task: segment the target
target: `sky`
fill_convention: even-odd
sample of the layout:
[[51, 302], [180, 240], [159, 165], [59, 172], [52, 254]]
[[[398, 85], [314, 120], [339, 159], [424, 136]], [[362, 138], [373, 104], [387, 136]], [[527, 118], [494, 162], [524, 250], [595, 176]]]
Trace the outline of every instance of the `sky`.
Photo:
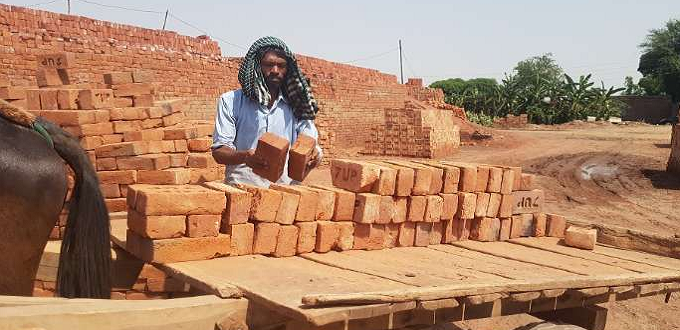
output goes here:
[[[162, 28], [165, 11], [170, 10], [165, 29], [192, 36], [207, 34], [219, 43], [224, 56], [243, 56], [251, 44], [260, 37], [270, 35], [280, 37], [296, 53], [378, 70], [400, 76], [398, 41], [402, 41], [404, 79], [422, 77], [426, 84], [442, 79], [487, 77], [499, 80], [512, 71], [518, 61], [549, 52], [565, 72], [573, 77], [592, 73], [594, 82], [603, 81], [606, 86], [623, 86], [624, 76], [642, 77], [636, 70], [641, 51], [639, 47], [651, 29], [662, 28], [669, 19], [680, 19], [680, 1], [676, 0], [541, 0], [452, 1], [354, 0], [335, 1], [305, 0], [192, 1], [166, 0], [71, 0], [71, 14], [155, 29]], [[2, 1], [7, 4], [19, 5], [63, 13], [67, 12], [67, 0], [32, 0], [28, 1]]]

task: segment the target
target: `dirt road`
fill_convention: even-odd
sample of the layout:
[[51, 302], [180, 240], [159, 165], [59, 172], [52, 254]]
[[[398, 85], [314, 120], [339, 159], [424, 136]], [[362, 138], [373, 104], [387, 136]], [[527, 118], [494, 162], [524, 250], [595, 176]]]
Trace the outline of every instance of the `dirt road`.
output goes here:
[[[496, 131], [494, 141], [484, 146], [464, 146], [459, 153], [449, 158], [463, 161], [522, 166], [524, 172], [537, 174], [537, 186], [546, 191], [546, 211], [592, 222], [616, 225], [669, 235], [680, 234], [680, 177], [674, 177], [664, 172], [670, 151], [671, 126], [653, 126], [641, 124], [615, 125], [606, 123], [596, 124], [583, 123], [558, 126], [537, 126], [526, 130]], [[680, 296], [676, 295], [669, 304], [664, 304], [661, 296], [611, 304], [607, 329], [614, 330], [651, 330], [680, 329]], [[528, 316], [518, 316], [491, 320], [484, 320], [456, 323], [458, 327], [465, 329], [488, 330], [512, 329], [534, 319]], [[311, 173], [306, 181], [318, 183], [330, 183], [330, 174], [328, 168], [321, 168]]]

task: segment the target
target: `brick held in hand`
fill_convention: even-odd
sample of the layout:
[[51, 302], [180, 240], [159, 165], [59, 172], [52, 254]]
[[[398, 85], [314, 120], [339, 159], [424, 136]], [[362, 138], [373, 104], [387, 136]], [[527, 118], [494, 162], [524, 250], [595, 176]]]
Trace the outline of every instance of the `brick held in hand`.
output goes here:
[[286, 163], [289, 145], [289, 141], [288, 140], [273, 133], [267, 132], [259, 138], [255, 152], [255, 155], [266, 161], [269, 167], [265, 168], [253, 168], [254, 173], [272, 182], [276, 182], [282, 176]]
[[293, 179], [302, 182], [308, 174], [309, 167], [307, 166], [315, 152], [316, 146], [316, 139], [304, 134], [299, 134], [295, 142], [292, 146], [289, 152], [288, 169], [288, 176]]

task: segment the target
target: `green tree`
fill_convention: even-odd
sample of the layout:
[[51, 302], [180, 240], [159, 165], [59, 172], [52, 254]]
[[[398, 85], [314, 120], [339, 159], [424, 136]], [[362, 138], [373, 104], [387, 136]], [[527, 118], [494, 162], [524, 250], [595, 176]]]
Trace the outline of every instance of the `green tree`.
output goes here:
[[651, 30], [647, 36], [645, 41], [640, 45], [643, 51], [639, 61], [638, 71], [643, 74], [645, 79], [643, 88], [652, 90], [658, 88], [662, 92], [671, 97], [674, 102], [680, 102], [680, 20], [671, 20], [666, 23], [665, 28]]
[[526, 86], [541, 86], [546, 84], [553, 86], [560, 84], [563, 80], [563, 76], [564, 72], [552, 57], [553, 53], [547, 53], [539, 56], [535, 56], [525, 60], [518, 62], [514, 69], [515, 74], [519, 84]]
[[624, 91], [622, 92], [622, 96], [623, 95], [639, 96], [646, 95], [645, 90], [644, 88], [634, 82], [633, 77], [629, 76], [625, 76], [624, 87]]

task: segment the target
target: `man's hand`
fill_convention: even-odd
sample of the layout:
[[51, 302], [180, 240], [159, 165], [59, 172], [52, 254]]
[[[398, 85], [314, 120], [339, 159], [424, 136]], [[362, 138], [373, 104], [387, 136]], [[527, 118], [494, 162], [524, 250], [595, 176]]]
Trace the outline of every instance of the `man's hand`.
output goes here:
[[255, 149], [251, 149], [247, 151], [246, 152], [245, 161], [246, 165], [254, 169], [267, 169], [269, 166], [267, 160], [260, 157], [255, 154]]

